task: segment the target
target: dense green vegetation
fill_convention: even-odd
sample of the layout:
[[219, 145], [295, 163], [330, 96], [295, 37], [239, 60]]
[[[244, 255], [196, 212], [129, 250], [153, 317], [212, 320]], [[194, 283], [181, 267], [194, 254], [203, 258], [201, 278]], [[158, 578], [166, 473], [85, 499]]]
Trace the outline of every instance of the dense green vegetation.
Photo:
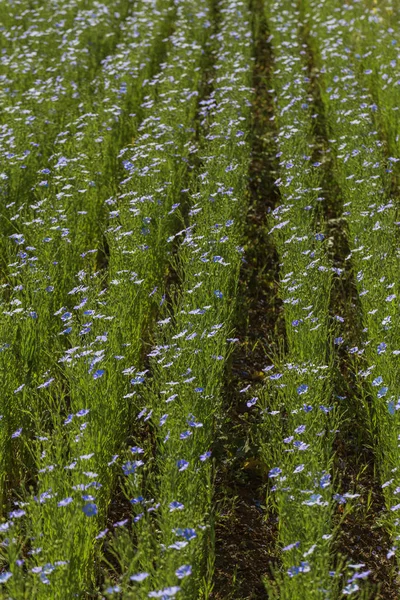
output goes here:
[[[323, 600], [400, 597], [398, 585], [400, 403], [399, 236], [400, 91], [398, 1], [278, 0], [68, 0], [0, 0], [0, 597], [5, 599], [144, 598]], [[257, 321], [266, 324], [253, 348], [247, 345], [243, 298], [254, 293], [243, 277], [249, 255], [257, 255], [258, 270], [276, 280], [275, 315], [264, 314], [259, 303]], [[247, 488], [246, 507], [257, 511], [261, 531], [246, 523], [250, 541], [236, 537], [238, 553], [250, 546], [267, 558], [257, 574], [238, 573], [237, 557], [229, 553], [219, 526], [229, 529], [240, 485]], [[239, 383], [231, 377], [241, 360]], [[265, 171], [275, 192], [265, 188]], [[249, 213], [257, 224], [249, 234]], [[378, 530], [381, 542], [375, 547], [372, 537]]]

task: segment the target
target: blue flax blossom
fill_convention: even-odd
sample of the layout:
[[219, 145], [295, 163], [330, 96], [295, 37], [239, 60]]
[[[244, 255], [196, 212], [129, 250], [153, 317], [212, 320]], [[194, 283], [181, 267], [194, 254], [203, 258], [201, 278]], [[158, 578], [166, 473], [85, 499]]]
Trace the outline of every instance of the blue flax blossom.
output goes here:
[[301, 561], [300, 565], [291, 567], [288, 569], [287, 573], [289, 577], [293, 577], [301, 573], [306, 573], [310, 571], [310, 566], [308, 562], [306, 561]]
[[161, 590], [149, 592], [148, 595], [149, 598], [160, 598], [163, 600], [168, 600], [168, 598], [173, 597], [179, 592], [181, 588], [178, 586], [174, 586], [166, 588], [165, 588]]
[[206, 451], [204, 454], [200, 455], [200, 461], [204, 462], [205, 461], [209, 458], [211, 457], [211, 451]]
[[132, 499], [129, 501], [133, 504], [139, 504], [145, 501], [143, 496], [139, 496], [137, 497]]
[[282, 470], [278, 467], [274, 467], [276, 468], [272, 468], [269, 472], [268, 477], [271, 478], [277, 477], [278, 475], [282, 473]]
[[387, 346], [386, 343], [382, 342], [378, 345], [377, 350], [378, 355], [383, 354], [386, 350]]
[[9, 513], [9, 518], [11, 519], [16, 518], [20, 518], [26, 515], [26, 513], [24, 510], [20, 509], [18, 510], [16, 510]]
[[181, 459], [176, 462], [179, 471], [182, 472], [188, 468], [189, 464], [189, 462], [183, 459]]
[[43, 383], [38, 386], [37, 385], [37, 389], [46, 388], [54, 381], [54, 378], [50, 378], [50, 379]]
[[255, 405], [258, 399], [258, 397], [254, 397], [249, 400], [248, 400], [246, 404], [249, 408]]
[[131, 447], [130, 449], [133, 455], [134, 454], [143, 454], [144, 452], [144, 451], [141, 447], [133, 446], [135, 447]]
[[283, 552], [289, 551], [300, 546], [300, 541], [297, 541], [288, 545], [283, 548], [282, 549]]
[[372, 571], [370, 570], [366, 570], [368, 571], [358, 572], [358, 571], [349, 579], [347, 583], [351, 583], [356, 580], [359, 579], [366, 579], [370, 575]]
[[89, 409], [83, 409], [79, 410], [76, 414], [77, 417], [81, 417], [85, 416], [89, 413]]
[[135, 575], [130, 576], [130, 580], [133, 581], [137, 582], [141, 582], [149, 576], [149, 573], [145, 572], [140, 572], [142, 573], [133, 574]]
[[191, 565], [182, 565], [182, 566], [178, 568], [175, 572], [175, 573], [179, 580], [192, 574], [192, 569]]
[[108, 528], [107, 528], [103, 530], [94, 538], [97, 539], [103, 539], [101, 538], [105, 537], [109, 530]]
[[184, 509], [184, 505], [177, 501], [173, 501], [169, 504], [170, 512], [172, 512], [176, 510], [182, 510]]
[[307, 385], [304, 383], [302, 383], [297, 389], [297, 393], [298, 393], [300, 397], [302, 394], [306, 394], [308, 390], [308, 385]]
[[177, 536], [182, 537], [186, 540], [189, 541], [197, 537], [197, 535], [195, 529], [191, 528], [187, 528], [181, 529], [183, 528], [178, 528], [174, 530], [174, 531]]
[[63, 507], [68, 505], [73, 502], [73, 498], [71, 497], [67, 497], [58, 502], [57, 506], [59, 507]]
[[319, 506], [327, 506], [329, 502], [326, 502], [322, 501], [322, 495], [318, 494], [312, 494], [309, 499], [302, 502], [303, 505], [312, 506], [318, 505]]
[[128, 522], [128, 519], [123, 519], [125, 520], [118, 521], [113, 524], [114, 528], [124, 527]]
[[328, 488], [331, 482], [331, 475], [328, 473], [327, 473], [323, 475], [320, 480], [319, 485], [322, 489]]
[[123, 470], [125, 475], [127, 475], [135, 473], [136, 469], [141, 466], [144, 465], [144, 462], [140, 460], [136, 460], [138, 461], [127, 461], [124, 465], [123, 463], [122, 468]]
[[304, 433], [305, 429], [306, 431], [306, 427], [305, 425], [301, 425], [299, 426], [295, 429], [295, 433], [300, 434]]
[[188, 542], [186, 541], [178, 541], [168, 546], [168, 548], [173, 549], [180, 550], [188, 545]]
[[358, 585], [359, 584], [353, 583], [348, 584], [342, 591], [342, 594], [345, 595], [350, 595], [357, 592], [360, 589]]

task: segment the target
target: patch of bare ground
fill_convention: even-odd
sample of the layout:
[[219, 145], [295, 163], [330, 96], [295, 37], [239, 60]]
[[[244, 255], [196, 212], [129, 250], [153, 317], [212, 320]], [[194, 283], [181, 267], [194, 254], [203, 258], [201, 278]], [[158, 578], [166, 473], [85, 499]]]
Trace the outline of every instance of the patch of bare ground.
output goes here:
[[254, 385], [263, 378], [262, 369], [270, 362], [269, 353], [276, 348], [276, 339], [285, 339], [281, 304], [278, 298], [278, 258], [267, 229], [268, 214], [276, 205], [278, 196], [273, 182], [277, 178], [273, 138], [272, 101], [268, 88], [271, 52], [268, 42], [268, 35], [261, 0], [253, 0], [251, 4], [255, 45], [253, 124], [253, 142], [249, 186], [249, 205], [244, 242], [245, 256], [240, 275], [236, 335], [240, 340], [233, 353], [225, 391], [224, 422], [221, 427], [216, 454], [217, 464], [215, 501], [217, 506], [215, 533], [215, 572], [211, 597], [215, 600], [251, 600], [268, 598], [262, 579], [271, 577], [271, 567], [279, 562], [275, 544], [277, 520], [272, 513], [266, 516], [264, 508], [266, 474], [258, 457], [256, 436], [257, 418], [248, 406], [241, 390], [249, 385]]

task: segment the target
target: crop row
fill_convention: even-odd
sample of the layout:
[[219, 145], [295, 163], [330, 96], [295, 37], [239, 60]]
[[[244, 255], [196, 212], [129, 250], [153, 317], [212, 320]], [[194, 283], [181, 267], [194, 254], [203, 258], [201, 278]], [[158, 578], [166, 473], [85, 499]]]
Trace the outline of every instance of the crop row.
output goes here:
[[[384, 519], [393, 538], [397, 537], [399, 523], [396, 513], [400, 507], [397, 497], [398, 487], [396, 476], [398, 465], [398, 382], [396, 376], [398, 356], [398, 314], [399, 308], [397, 284], [398, 258], [395, 242], [397, 236], [395, 219], [396, 209], [394, 200], [390, 196], [390, 173], [381, 138], [375, 128], [374, 117], [376, 105], [368, 91], [359, 69], [359, 57], [351, 51], [352, 34], [356, 26], [352, 10], [343, 12], [339, 3], [330, 1], [322, 4], [308, 2], [307, 9], [314, 49], [322, 75], [321, 89], [330, 136], [330, 143], [335, 155], [335, 177], [340, 187], [343, 200], [343, 215], [346, 220], [350, 253], [347, 259], [351, 261], [362, 314], [364, 340], [362, 348], [350, 348], [349, 353], [363, 358], [355, 363], [363, 399], [363, 407], [367, 417], [364, 423], [373, 433], [375, 454], [377, 459], [386, 503]], [[381, 98], [383, 112], [392, 110], [390, 96]], [[346, 340], [339, 338], [337, 342], [345, 344]]]
[[265, 7], [274, 61], [270, 82], [274, 99], [277, 155], [279, 162], [279, 176], [276, 181], [280, 194], [280, 202], [273, 212], [269, 221], [279, 257], [280, 293], [283, 304], [286, 335], [286, 348], [275, 356], [274, 363], [265, 369], [267, 382], [260, 393], [261, 416], [260, 449], [270, 477], [269, 507], [276, 512], [278, 520], [278, 542], [282, 550], [280, 571], [276, 571], [273, 586], [267, 585], [272, 598], [322, 598], [339, 590], [340, 581], [331, 570], [331, 545], [334, 538], [332, 517], [336, 505], [332, 477], [334, 440], [339, 417], [337, 408], [332, 401], [334, 364], [332, 359], [333, 325], [329, 312], [332, 278], [340, 276], [340, 272], [332, 268], [327, 253], [327, 241], [323, 232], [323, 187], [321, 163], [316, 151], [315, 128], [315, 106], [307, 63], [308, 53], [301, 36], [301, 15], [291, 1], [282, 3], [266, 3]]
[[[209, 409], [213, 386], [220, 393], [241, 253], [238, 244], [245, 211], [244, 192], [248, 158], [249, 78], [252, 51], [247, 9], [239, 3], [220, 5], [221, 27], [216, 39], [214, 93], [202, 103], [199, 166], [193, 173], [192, 156], [196, 154], [194, 122], [207, 54], [205, 49], [210, 30], [210, 6], [186, 1], [176, 4], [175, 31], [167, 41], [168, 54], [158, 73], [151, 76], [172, 13], [170, 4], [142, 2], [120, 26], [128, 35], [95, 73], [87, 88], [96, 91], [95, 98], [53, 138], [64, 146], [58, 154], [41, 156], [39, 179], [32, 172], [34, 205], [29, 207], [18, 233], [9, 233], [10, 271], [4, 289], [2, 372], [6, 389], [3, 417], [7, 427], [3, 430], [4, 466], [17, 446], [32, 466], [35, 478], [18, 487], [16, 505], [1, 528], [8, 540], [3, 546], [9, 571], [2, 576], [12, 597], [68, 598], [94, 587], [103, 548], [117, 555], [123, 571], [122, 585], [127, 595], [150, 594], [153, 587], [165, 587], [173, 595], [172, 583], [193, 573], [186, 586], [194, 591], [203, 583], [203, 543], [201, 523], [211, 511], [211, 463], [207, 447], [211, 445], [214, 418]], [[162, 351], [167, 349], [165, 342], [197, 315], [203, 315], [203, 331], [182, 341], [188, 346], [174, 368], [180, 370], [184, 361], [194, 362], [200, 380], [215, 371], [208, 393], [185, 386], [181, 401], [171, 405], [171, 415], [158, 415], [161, 390], [175, 374], [160, 369], [155, 349], [151, 354], [152, 385], [144, 384], [142, 340], [164, 300], [165, 275], [176, 250], [175, 233], [186, 218], [189, 223], [179, 235], [186, 234], [176, 257], [182, 287], [174, 316], [167, 317], [159, 337]], [[190, 559], [194, 564], [179, 570], [179, 552], [164, 550], [177, 536], [175, 524], [185, 503], [171, 499], [178, 491], [190, 499], [185, 518], [196, 526], [201, 544], [191, 543]], [[104, 529], [119, 472], [125, 473], [124, 492], [140, 494], [132, 507], [145, 507], [145, 513], [114, 522]], [[155, 456], [143, 465], [140, 446], [123, 449], [138, 434], [133, 419], [144, 399], [154, 406], [154, 416], [141, 410], [148, 429], [142, 445]], [[190, 469], [198, 498], [186, 486], [186, 460], [178, 467], [175, 460], [188, 446], [194, 462]], [[187, 404], [190, 431], [181, 436], [182, 404]], [[136, 568], [148, 569], [149, 574], [139, 591], [138, 584], [145, 575], [133, 576]], [[163, 444], [166, 417], [171, 424], [170, 445]], [[205, 338], [204, 357], [190, 347]], [[160, 502], [143, 499], [153, 488]], [[5, 196], [14, 198], [18, 188], [6, 187]], [[194, 464], [199, 447], [204, 450], [199, 467]], [[209, 280], [201, 287], [200, 266]], [[192, 431], [197, 432], [195, 448], [190, 449]], [[112, 542], [107, 541], [110, 526], [116, 534]], [[3, 180], [12, 179], [13, 164]], [[116, 145], [124, 140], [128, 145], [116, 150]], [[215, 358], [207, 353], [215, 345]]]

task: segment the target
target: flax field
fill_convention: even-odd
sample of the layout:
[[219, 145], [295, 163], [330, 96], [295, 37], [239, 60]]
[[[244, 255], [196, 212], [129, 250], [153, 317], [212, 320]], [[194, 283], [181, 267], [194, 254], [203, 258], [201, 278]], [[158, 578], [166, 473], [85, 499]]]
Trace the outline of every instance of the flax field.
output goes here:
[[0, 0], [0, 600], [144, 599], [221, 600], [400, 600], [400, 44], [400, 0], [15, 0]]

